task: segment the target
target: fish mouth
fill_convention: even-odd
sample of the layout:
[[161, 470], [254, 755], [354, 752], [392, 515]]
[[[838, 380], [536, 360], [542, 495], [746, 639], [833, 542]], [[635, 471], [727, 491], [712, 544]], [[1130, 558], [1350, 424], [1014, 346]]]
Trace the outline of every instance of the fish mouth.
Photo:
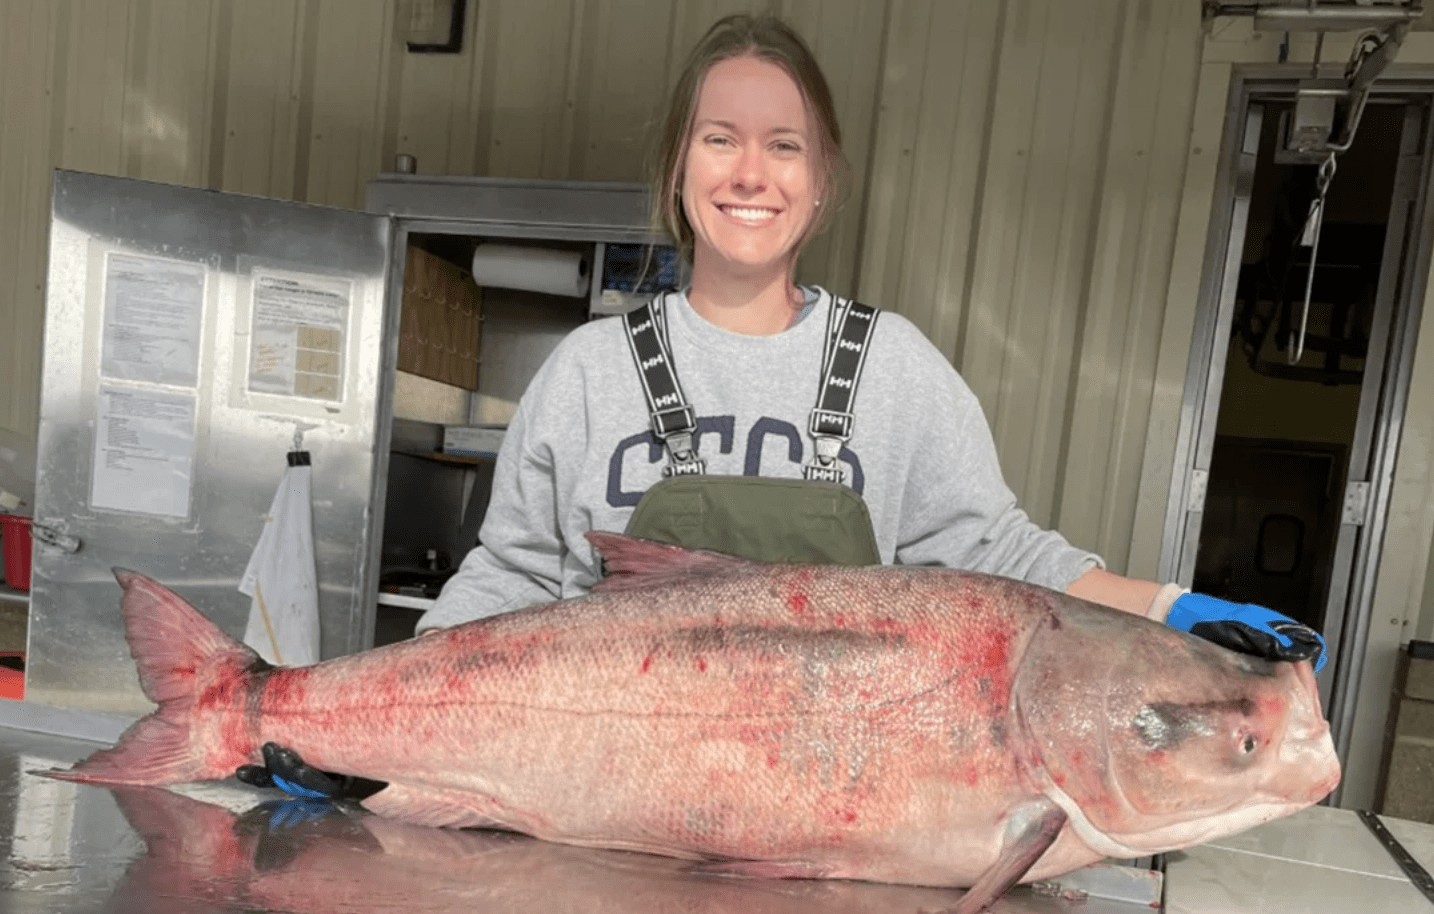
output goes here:
[[[1281, 674], [1293, 678], [1289, 714], [1277, 751], [1277, 764], [1261, 786], [1262, 791], [1273, 801], [1283, 800], [1293, 811], [1318, 802], [1330, 794], [1339, 785], [1342, 775], [1341, 765], [1333, 744], [1330, 725], [1323, 715], [1317, 684], [1311, 662], [1302, 661], [1287, 665], [1288, 671]], [[1291, 790], [1290, 780], [1307, 785], [1303, 790]]]

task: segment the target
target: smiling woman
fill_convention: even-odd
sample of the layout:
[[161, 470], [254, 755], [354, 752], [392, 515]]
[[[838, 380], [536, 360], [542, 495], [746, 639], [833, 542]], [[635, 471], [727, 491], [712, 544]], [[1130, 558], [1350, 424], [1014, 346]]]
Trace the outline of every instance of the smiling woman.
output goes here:
[[690, 304], [703, 317], [731, 331], [758, 334], [779, 332], [791, 324], [805, 303], [790, 277], [801, 247], [824, 226], [846, 190], [849, 168], [840, 148], [841, 136], [829, 88], [809, 49], [797, 34], [776, 18], [736, 16], [720, 21], [694, 49], [673, 94], [653, 182], [656, 220], [677, 242], [694, 267]]
[[[799, 243], [807, 236], [816, 212], [821, 189], [812, 159], [814, 131], [797, 85], [776, 65], [750, 56], [730, 59], [713, 66], [704, 82], [689, 138], [682, 188], [682, 209], [693, 232], [693, 285], [688, 299], [699, 315], [726, 329], [749, 333], [778, 332], [790, 325], [804, 301], [790, 280]], [[772, 301], [772, 308], [749, 314], [758, 320], [739, 320], [741, 303], [756, 300]]]

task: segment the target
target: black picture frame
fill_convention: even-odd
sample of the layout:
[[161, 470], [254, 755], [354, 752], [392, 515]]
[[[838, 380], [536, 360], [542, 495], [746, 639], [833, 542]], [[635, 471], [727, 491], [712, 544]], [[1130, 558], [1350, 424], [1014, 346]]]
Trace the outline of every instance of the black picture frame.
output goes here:
[[467, 0], [452, 0], [448, 39], [442, 43], [428, 43], [406, 42], [409, 53], [450, 54], [456, 54], [461, 51], [466, 17]]

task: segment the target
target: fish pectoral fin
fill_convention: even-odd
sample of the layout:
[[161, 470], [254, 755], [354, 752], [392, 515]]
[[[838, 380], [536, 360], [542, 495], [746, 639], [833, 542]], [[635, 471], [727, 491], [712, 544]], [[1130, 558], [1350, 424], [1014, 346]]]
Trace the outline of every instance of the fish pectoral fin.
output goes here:
[[1009, 817], [1000, 854], [995, 864], [982, 874], [948, 914], [977, 914], [986, 910], [1020, 879], [1053, 843], [1068, 820], [1065, 812], [1049, 800], [1044, 799], [1019, 807]]
[[517, 829], [516, 825], [496, 817], [502, 814], [498, 803], [490, 798], [472, 792], [434, 786], [395, 782], [390, 782], [386, 787], [362, 801], [362, 806], [376, 815], [425, 826]]
[[826, 877], [831, 868], [804, 861], [730, 860], [695, 863], [689, 868], [690, 872], [700, 875], [716, 875], [771, 879], [818, 879]]

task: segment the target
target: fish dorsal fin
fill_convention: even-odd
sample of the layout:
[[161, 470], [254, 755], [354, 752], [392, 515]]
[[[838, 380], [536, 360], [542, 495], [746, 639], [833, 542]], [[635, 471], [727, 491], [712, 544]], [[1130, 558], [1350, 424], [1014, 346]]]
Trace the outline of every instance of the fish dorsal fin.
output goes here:
[[756, 567], [762, 563], [727, 554], [704, 550], [693, 550], [673, 545], [608, 532], [590, 531], [585, 535], [606, 564], [607, 576], [593, 585], [593, 592], [615, 592], [691, 582], [702, 577], [720, 577]]

